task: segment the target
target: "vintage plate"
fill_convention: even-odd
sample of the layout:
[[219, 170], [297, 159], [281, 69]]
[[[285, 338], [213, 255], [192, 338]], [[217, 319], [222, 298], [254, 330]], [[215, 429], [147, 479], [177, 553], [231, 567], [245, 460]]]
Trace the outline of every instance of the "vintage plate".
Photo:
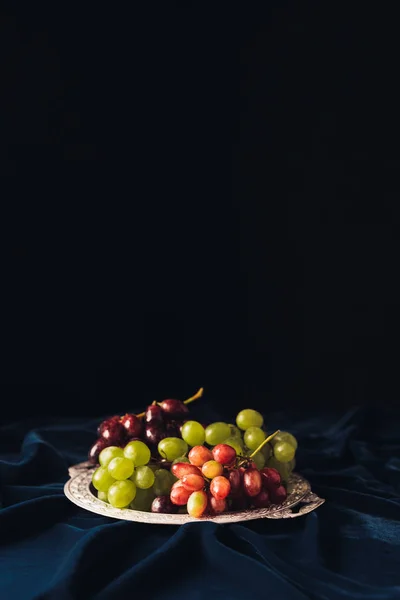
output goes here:
[[293, 473], [289, 482], [287, 499], [283, 504], [262, 509], [256, 509], [234, 512], [228, 512], [212, 517], [208, 516], [200, 519], [193, 518], [186, 514], [164, 514], [145, 512], [128, 509], [118, 509], [98, 499], [92, 491], [91, 480], [94, 467], [90, 463], [86, 462], [74, 466], [69, 469], [70, 478], [65, 485], [64, 492], [68, 499], [77, 505], [92, 512], [108, 517], [131, 521], [159, 524], [181, 525], [190, 522], [212, 521], [218, 523], [229, 523], [264, 518], [276, 519], [297, 517], [308, 513], [319, 507], [325, 500], [312, 493], [309, 482], [297, 474]]

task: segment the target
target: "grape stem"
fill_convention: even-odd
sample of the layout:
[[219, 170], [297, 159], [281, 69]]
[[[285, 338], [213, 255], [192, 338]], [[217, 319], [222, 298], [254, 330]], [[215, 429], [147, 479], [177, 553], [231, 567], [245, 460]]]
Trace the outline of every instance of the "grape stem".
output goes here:
[[[200, 388], [194, 395], [184, 401], [185, 405], [190, 403], [202, 397], [204, 392], [204, 388]], [[140, 418], [145, 416], [145, 410], [144, 412], [137, 414], [136, 417]], [[156, 404], [160, 405], [162, 403], [157, 403], [155, 400], [152, 405]]]
[[259, 446], [259, 447], [250, 454], [249, 458], [252, 459], [258, 452], [280, 432], [280, 430], [278, 430], [276, 431], [265, 439]]

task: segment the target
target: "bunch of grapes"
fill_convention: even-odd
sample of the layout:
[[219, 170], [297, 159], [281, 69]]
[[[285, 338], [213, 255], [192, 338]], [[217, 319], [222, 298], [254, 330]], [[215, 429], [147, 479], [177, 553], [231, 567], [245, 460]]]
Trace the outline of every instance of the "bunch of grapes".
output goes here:
[[[197, 421], [184, 421], [182, 417], [187, 414], [187, 406], [179, 401], [168, 400], [163, 403], [150, 405], [144, 414], [144, 423], [139, 421], [144, 430], [145, 441], [135, 438], [123, 443], [128, 438], [126, 433], [118, 438], [119, 444], [104, 446], [98, 454], [99, 466], [93, 474], [92, 483], [97, 492], [98, 498], [116, 507], [161, 513], [186, 513], [195, 518], [231, 511], [267, 507], [272, 504], [280, 504], [286, 499], [288, 481], [295, 464], [297, 441], [291, 433], [278, 431], [268, 437], [263, 426], [263, 416], [253, 409], [246, 409], [237, 414], [236, 425], [220, 422], [213, 423], [205, 427]], [[114, 424], [129, 422], [131, 428], [136, 421], [126, 418], [112, 421], [113, 431], [119, 428]], [[111, 423], [108, 419], [108, 426], [103, 426], [102, 431], [111, 433]], [[174, 422], [174, 430], [167, 426]], [[117, 439], [111, 435], [108, 439]], [[179, 418], [180, 426], [176, 424]]]

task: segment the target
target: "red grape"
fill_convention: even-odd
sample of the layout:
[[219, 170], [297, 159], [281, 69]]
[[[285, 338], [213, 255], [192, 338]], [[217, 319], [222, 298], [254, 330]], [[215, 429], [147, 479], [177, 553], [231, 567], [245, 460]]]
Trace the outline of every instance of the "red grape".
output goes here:
[[226, 500], [224, 499], [219, 499], [215, 498], [211, 493], [208, 498], [208, 504], [210, 508], [210, 512], [213, 514], [219, 514], [225, 511], [226, 509]]
[[204, 483], [205, 483], [204, 479], [201, 475], [193, 474], [187, 474], [189, 475], [185, 475], [182, 479], [182, 483], [185, 488], [190, 491], [196, 491], [200, 490], [204, 487]]
[[228, 479], [222, 476], [216, 476], [211, 482], [210, 487], [210, 491], [213, 496], [218, 499], [223, 499], [227, 497], [231, 491], [231, 487], [230, 483]]
[[180, 479], [187, 475], [191, 474], [200, 475], [201, 477], [201, 472], [199, 468], [191, 464], [187, 463], [174, 463], [171, 468], [171, 473], [176, 477]]
[[103, 449], [109, 445], [107, 441], [103, 438], [99, 438], [92, 446], [88, 454], [88, 460], [93, 464], [97, 464], [98, 462], [98, 457], [100, 453]]
[[140, 437], [142, 430], [142, 424], [140, 420], [136, 415], [132, 414], [125, 414], [120, 421], [126, 430], [127, 436], [130, 438], [136, 438]]
[[176, 505], [181, 506], [185, 505], [193, 491], [186, 489], [183, 485], [181, 481], [177, 481], [171, 488], [170, 497], [171, 502]]
[[145, 441], [152, 445], [157, 445], [163, 438], [168, 437], [162, 425], [156, 424], [151, 424], [146, 426], [145, 431]]
[[258, 495], [252, 498], [252, 502], [255, 507], [258, 508], [265, 508], [269, 506], [270, 504], [270, 500], [269, 495], [267, 490], [263, 489], [262, 489]]
[[201, 469], [202, 470], [202, 474], [209, 479], [211, 479], [217, 476], [219, 476], [223, 474], [223, 466], [219, 463], [216, 461], [212, 460], [205, 463], [204, 463]]
[[212, 453], [214, 460], [224, 465], [231, 465], [234, 461], [236, 457], [236, 453], [235, 449], [230, 446], [226, 444], [217, 444], [213, 449]]
[[163, 413], [160, 407], [156, 404], [152, 405], [154, 404], [148, 406], [145, 412], [145, 416], [144, 417], [145, 423], [150, 423], [153, 425], [157, 424], [157, 423], [161, 425], [164, 421], [163, 417]]
[[203, 446], [194, 446], [190, 451], [188, 455], [189, 460], [191, 464], [201, 467], [206, 462], [213, 459], [213, 455], [210, 450]]
[[156, 513], [176, 513], [178, 510], [178, 506], [174, 505], [171, 501], [169, 496], [157, 496], [153, 501], [151, 507], [151, 512]]
[[287, 494], [286, 490], [284, 486], [280, 485], [280, 486], [276, 488], [269, 491], [270, 499], [273, 504], [281, 504], [286, 499], [287, 495]]
[[181, 401], [173, 399], [166, 399], [160, 403], [160, 406], [165, 415], [171, 418], [178, 417], [182, 418], [189, 413], [188, 407]]
[[126, 431], [124, 427], [120, 421], [113, 418], [108, 420], [107, 422], [103, 422], [101, 430], [102, 431], [101, 435], [108, 443], [108, 445], [121, 445], [125, 443], [126, 437]]
[[258, 470], [253, 468], [245, 470], [243, 477], [243, 485], [245, 493], [250, 497], [254, 497], [258, 495], [262, 488], [262, 481], [261, 476]]
[[98, 435], [101, 436], [103, 435], [103, 430], [107, 428], [111, 423], [115, 422], [119, 422], [120, 418], [118, 415], [113, 415], [115, 416], [109, 417], [100, 423], [97, 430]]
[[231, 486], [231, 490], [232, 494], [236, 494], [240, 491], [242, 483], [242, 475], [240, 471], [241, 470], [235, 469], [229, 472], [229, 479]]
[[268, 490], [276, 488], [281, 485], [281, 478], [280, 473], [275, 469], [266, 467], [262, 469], [261, 468], [260, 472], [262, 479], [263, 487]]

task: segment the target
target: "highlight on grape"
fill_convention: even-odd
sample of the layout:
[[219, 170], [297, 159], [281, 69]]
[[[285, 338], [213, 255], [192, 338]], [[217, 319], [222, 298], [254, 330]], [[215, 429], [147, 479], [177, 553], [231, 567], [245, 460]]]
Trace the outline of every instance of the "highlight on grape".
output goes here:
[[268, 434], [262, 413], [252, 409], [244, 409], [237, 414], [235, 423], [215, 422], [206, 424], [190, 419], [188, 405], [203, 395], [202, 387], [195, 395], [183, 402], [175, 399], [167, 399], [159, 403], [154, 402], [141, 414], [114, 415], [103, 421], [98, 428], [98, 438], [89, 451], [88, 460], [97, 467], [93, 472], [92, 483], [98, 498], [114, 507], [158, 513], [185, 513], [194, 518], [217, 515], [226, 512], [262, 508], [282, 504], [287, 496], [288, 481], [296, 463], [297, 439], [289, 432], [279, 430]]

